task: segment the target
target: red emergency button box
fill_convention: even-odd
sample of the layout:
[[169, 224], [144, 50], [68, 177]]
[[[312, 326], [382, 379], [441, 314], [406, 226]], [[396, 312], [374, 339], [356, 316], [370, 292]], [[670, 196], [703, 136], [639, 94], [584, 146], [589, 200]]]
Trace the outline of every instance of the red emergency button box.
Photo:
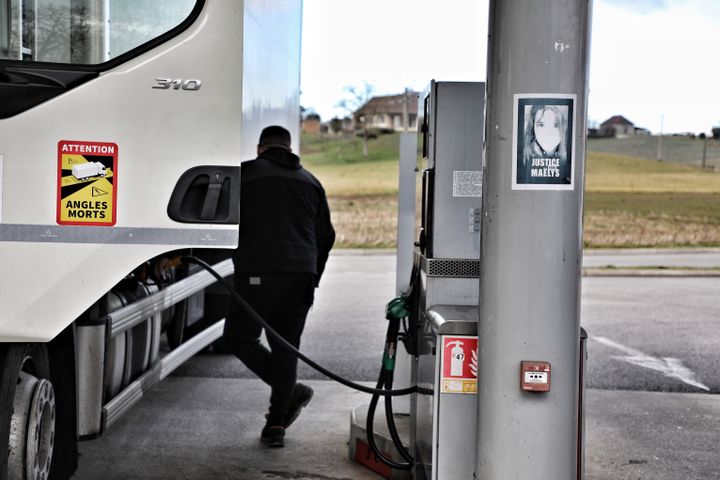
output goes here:
[[551, 372], [550, 363], [538, 361], [521, 361], [521, 388], [523, 391], [536, 392], [546, 392], [550, 391], [550, 378]]

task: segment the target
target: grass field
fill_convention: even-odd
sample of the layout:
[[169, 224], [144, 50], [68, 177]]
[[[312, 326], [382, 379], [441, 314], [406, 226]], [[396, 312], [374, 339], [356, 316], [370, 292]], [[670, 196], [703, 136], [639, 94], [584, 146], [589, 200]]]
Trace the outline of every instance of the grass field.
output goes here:
[[586, 245], [593, 247], [662, 247], [685, 246], [720, 246], [720, 175], [689, 166], [632, 157], [589, 151], [586, 176], [584, 237]]
[[[672, 136], [664, 135], [662, 139], [662, 145], [661, 152], [663, 160], [670, 162], [700, 167], [705, 156], [705, 164], [708, 169], [720, 168], [720, 140], [693, 138], [686, 136]], [[658, 158], [659, 149], [659, 136], [640, 135], [632, 137], [618, 139], [614, 138], [594, 138], [588, 139], [588, 150], [597, 152], [610, 153], [654, 160]]]
[[[720, 246], [720, 175], [691, 166], [602, 152], [590, 151], [587, 160], [584, 227], [584, 243], [590, 247], [641, 247]], [[398, 135], [384, 135], [369, 142], [369, 158], [362, 157], [362, 139], [355, 137], [343, 139], [303, 136], [302, 162], [322, 181], [328, 193], [333, 219], [338, 235], [337, 246], [373, 248], [394, 247], [396, 227], [398, 168]]]
[[308, 136], [302, 137], [302, 161], [322, 182], [326, 190], [337, 235], [336, 246], [350, 248], [386, 248], [395, 246], [396, 229], [398, 178], [398, 135], [384, 135], [369, 141], [368, 159], [362, 156], [362, 139], [356, 137], [323, 139], [319, 136]]
[[302, 136], [302, 160], [323, 183], [328, 195], [335, 197], [351, 197], [373, 195], [396, 195], [398, 188], [398, 135], [383, 135], [376, 139], [369, 140], [368, 158], [362, 156], [362, 139], [357, 137], [341, 138], [332, 137], [324, 140], [319, 136]]

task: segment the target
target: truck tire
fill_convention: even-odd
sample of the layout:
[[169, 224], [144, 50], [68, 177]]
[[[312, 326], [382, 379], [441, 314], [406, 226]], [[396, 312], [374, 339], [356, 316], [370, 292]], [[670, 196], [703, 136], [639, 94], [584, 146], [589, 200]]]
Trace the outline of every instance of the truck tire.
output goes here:
[[0, 480], [31, 479], [45, 480], [49, 477], [55, 438], [55, 427], [56, 413], [54, 391], [50, 378], [48, 352], [46, 344], [11, 343], [0, 345]]

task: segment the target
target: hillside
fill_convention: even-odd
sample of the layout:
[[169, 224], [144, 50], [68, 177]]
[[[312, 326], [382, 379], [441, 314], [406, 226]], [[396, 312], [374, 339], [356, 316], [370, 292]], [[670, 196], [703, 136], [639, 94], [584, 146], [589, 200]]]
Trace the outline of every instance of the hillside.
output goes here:
[[[691, 166], [591, 150], [588, 154], [586, 177], [584, 240], [588, 247], [675, 247], [720, 246], [720, 175]], [[302, 137], [302, 161], [323, 183], [327, 191], [340, 247], [382, 248], [394, 246], [396, 233], [398, 166], [398, 135], [383, 135], [369, 142], [369, 158], [362, 157], [362, 139], [355, 137], [346, 138], [310, 136]], [[612, 144], [605, 143], [606, 150]]]

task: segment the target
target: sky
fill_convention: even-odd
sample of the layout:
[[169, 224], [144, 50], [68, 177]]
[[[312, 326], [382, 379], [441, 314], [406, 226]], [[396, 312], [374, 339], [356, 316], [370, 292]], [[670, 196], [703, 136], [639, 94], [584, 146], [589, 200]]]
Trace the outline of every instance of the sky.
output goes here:
[[[346, 96], [345, 87], [371, 85], [377, 95], [400, 93], [407, 87], [421, 92], [432, 78], [439, 81], [486, 81], [488, 0], [365, 0], [361, 2], [346, 0], [304, 0], [301, 81], [301, 105], [316, 111], [325, 120], [347, 114], [336, 104]], [[720, 0], [595, 0], [593, 4], [590, 77], [589, 122], [596, 125], [614, 115], [623, 115], [637, 126], [647, 128], [654, 133], [709, 132], [713, 126], [720, 125]]]

